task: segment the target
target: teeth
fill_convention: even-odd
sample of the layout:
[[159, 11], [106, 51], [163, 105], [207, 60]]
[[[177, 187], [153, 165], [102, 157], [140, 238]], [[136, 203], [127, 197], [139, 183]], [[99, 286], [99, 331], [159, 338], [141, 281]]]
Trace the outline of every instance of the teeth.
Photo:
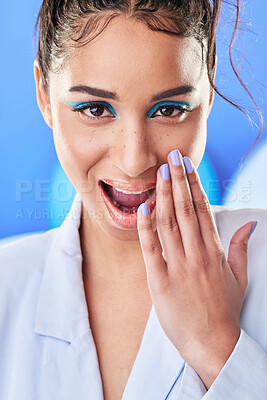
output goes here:
[[112, 199], [112, 201], [118, 208], [120, 205], [116, 200]]
[[127, 194], [140, 194], [144, 192], [145, 191], [132, 191], [122, 190], [115, 187], [114, 187], [117, 191]]

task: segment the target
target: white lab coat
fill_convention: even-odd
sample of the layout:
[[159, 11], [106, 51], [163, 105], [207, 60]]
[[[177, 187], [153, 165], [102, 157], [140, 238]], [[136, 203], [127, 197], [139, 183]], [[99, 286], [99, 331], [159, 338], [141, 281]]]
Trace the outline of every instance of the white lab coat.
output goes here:
[[[78, 229], [80, 224], [81, 210], [81, 198], [77, 193], [71, 209], [61, 226], [43, 233], [31, 235], [0, 247], [0, 400], [103, 400], [102, 386], [96, 350], [89, 323], [81, 270], [82, 259]], [[248, 285], [241, 315], [241, 335], [233, 352], [211, 388], [207, 391], [199, 376], [181, 357], [179, 353], [163, 331], [152, 306], [140, 347], [123, 395], [123, 400], [267, 400], [267, 213], [267, 209], [258, 209], [234, 210], [219, 206], [212, 206], [213, 211], [220, 236], [227, 256], [229, 241], [236, 229], [249, 221], [258, 219], [259, 223], [249, 242], [248, 257]]]

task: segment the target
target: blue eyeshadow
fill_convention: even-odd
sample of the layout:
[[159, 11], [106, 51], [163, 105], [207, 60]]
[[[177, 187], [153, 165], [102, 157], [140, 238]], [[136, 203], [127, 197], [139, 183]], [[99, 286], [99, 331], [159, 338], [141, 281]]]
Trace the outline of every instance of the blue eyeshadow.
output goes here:
[[157, 109], [162, 106], [167, 105], [172, 105], [180, 107], [182, 109], [190, 111], [192, 109], [193, 105], [194, 104], [189, 102], [183, 101], [163, 101], [161, 102], [156, 104], [149, 110], [147, 114], [147, 118], [150, 118]]
[[[150, 118], [157, 109], [163, 106], [171, 105], [179, 107], [181, 110], [190, 111], [194, 105], [194, 103], [183, 101], [162, 101], [152, 106], [150, 110], [149, 110], [147, 114], [147, 118]], [[75, 101], [69, 102], [64, 100], [64, 102], [74, 109], [77, 110], [85, 106], [89, 107], [94, 105], [100, 104], [108, 108], [110, 112], [114, 114], [114, 119], [118, 117], [116, 112], [114, 108], [108, 103], [104, 101], [79, 102]]]
[[78, 109], [83, 107], [86, 106], [90, 107], [91, 106], [100, 104], [101, 105], [106, 106], [109, 110], [110, 111], [117, 117], [117, 114], [114, 108], [108, 103], [104, 101], [100, 101], [84, 102], [74, 102], [76, 101], [69, 102], [64, 100], [64, 102], [70, 106], [74, 109]]

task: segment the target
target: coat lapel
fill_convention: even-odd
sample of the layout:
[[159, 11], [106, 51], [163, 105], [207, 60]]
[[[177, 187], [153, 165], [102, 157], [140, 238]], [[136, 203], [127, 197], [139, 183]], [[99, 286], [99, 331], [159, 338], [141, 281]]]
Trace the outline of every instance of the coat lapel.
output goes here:
[[147, 324], [144, 333], [139, 351], [136, 358], [129, 378], [123, 394], [122, 400], [150, 399], [157, 400], [166, 400], [183, 370], [184, 362], [179, 353], [163, 331], [156, 314], [154, 306], [152, 306]]
[[77, 193], [68, 215], [60, 227], [55, 229], [53, 238], [46, 258], [40, 290], [35, 323], [35, 333], [39, 335], [43, 348], [42, 355], [43, 399], [48, 400], [56, 399], [103, 400], [102, 386], [96, 350], [90, 328], [82, 275], [82, 258], [80, 246], [79, 230], [81, 213], [81, 199]]
[[196, 372], [189, 364], [185, 363], [185, 366], [182, 377], [178, 392], [177, 398], [174, 400], [201, 400], [205, 394], [206, 394], [207, 390], [203, 382], [199, 376]]
[[91, 332], [88, 330], [74, 340], [60, 353], [43, 367], [44, 393], [43, 400], [71, 400], [75, 399], [84, 400], [103, 400], [102, 385], [97, 356], [95, 346]]

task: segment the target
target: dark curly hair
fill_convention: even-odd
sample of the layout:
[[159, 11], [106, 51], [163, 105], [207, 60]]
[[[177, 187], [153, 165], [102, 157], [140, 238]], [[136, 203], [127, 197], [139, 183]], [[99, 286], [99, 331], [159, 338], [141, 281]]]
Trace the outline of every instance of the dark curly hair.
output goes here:
[[[213, 78], [216, 58], [216, 31], [223, 1], [222, 0], [101, 0], [43, 0], [36, 22], [34, 30], [34, 38], [36, 42], [36, 34], [39, 24], [38, 49], [36, 57], [39, 63], [41, 74], [46, 90], [49, 90], [49, 72], [59, 72], [65, 61], [71, 53], [71, 48], [84, 46], [100, 34], [114, 17], [123, 15], [144, 22], [150, 30], [163, 32], [172, 35], [196, 38], [202, 46], [203, 51], [205, 45], [207, 50], [202, 52], [203, 60], [206, 64], [209, 81], [214, 90], [223, 98], [250, 118], [245, 108], [221, 93], [215, 85]], [[261, 111], [251, 93], [240, 77], [233, 62], [232, 49], [235, 36], [239, 26], [240, 16], [240, 0], [235, 0], [232, 4], [235, 8], [235, 22], [229, 50], [230, 63], [237, 78], [254, 105], [260, 120], [260, 131], [251, 149], [258, 141], [263, 128], [263, 119]], [[229, 5], [229, 0], [224, 1]]]

